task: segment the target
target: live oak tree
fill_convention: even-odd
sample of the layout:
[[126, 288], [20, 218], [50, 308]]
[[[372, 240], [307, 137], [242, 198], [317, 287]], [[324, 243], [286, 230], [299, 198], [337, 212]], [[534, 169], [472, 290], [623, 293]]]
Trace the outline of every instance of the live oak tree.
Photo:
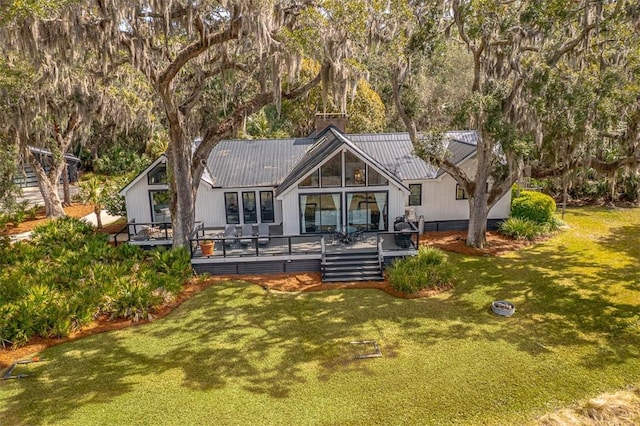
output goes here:
[[[537, 137], [530, 163], [530, 175], [535, 178], [554, 178], [560, 181], [564, 196], [563, 207], [566, 203], [568, 189], [588, 176], [604, 179], [608, 184], [611, 202], [616, 200], [616, 183], [626, 177], [640, 182], [640, 88], [637, 83], [640, 78], [640, 6], [627, 2], [617, 16], [613, 17], [576, 48], [581, 54], [564, 56], [556, 69], [539, 69], [537, 77], [530, 82], [530, 89], [535, 95], [534, 105], [538, 119]], [[640, 193], [636, 192], [635, 197], [640, 197]]]
[[[413, 3], [408, 5], [410, 12], [398, 26], [402, 28], [401, 39], [403, 48], [393, 66], [394, 97], [399, 114], [410, 134], [417, 154], [448, 172], [467, 193], [469, 206], [469, 227], [466, 244], [482, 248], [486, 243], [486, 225], [489, 210], [509, 191], [513, 183], [520, 177], [524, 162], [539, 134], [535, 109], [531, 106], [532, 94], [527, 85], [541, 68], [555, 70], [566, 56], [587, 54], [578, 48], [597, 30], [604, 30], [603, 26], [620, 15], [624, 2], [613, 3], [563, 0], [555, 2], [522, 1], [499, 2], [453, 0], [439, 3], [433, 8], [416, 7]], [[442, 134], [438, 132], [418, 132], [414, 121], [404, 108], [402, 92], [404, 84], [411, 75], [413, 61], [423, 57], [429, 58], [435, 44], [449, 36], [466, 46], [472, 57], [473, 76], [470, 95], [461, 106], [458, 116], [459, 121], [480, 134], [476, 154], [476, 167], [469, 173], [451, 162], [443, 148]], [[425, 35], [424, 28], [431, 29]]]
[[[186, 245], [194, 227], [196, 195], [210, 152], [220, 140], [238, 133], [245, 119], [266, 105], [273, 104], [278, 108], [282, 101], [300, 96], [322, 81], [326, 87], [332, 86], [339, 105], [345, 106], [347, 89], [353, 84], [347, 59], [357, 52], [356, 45], [344, 36], [350, 25], [341, 25], [359, 15], [364, 16], [366, 9], [359, 3], [295, 1], [184, 1], [153, 0], [149, 2], [136, 2], [111, 0], [90, 2], [94, 24], [92, 40], [99, 41], [111, 65], [126, 61], [147, 78], [156, 93], [155, 101], [164, 111], [169, 140], [167, 155], [170, 191], [170, 204], [175, 246]], [[315, 58], [321, 65], [320, 71], [309, 80], [298, 80], [301, 57]]]

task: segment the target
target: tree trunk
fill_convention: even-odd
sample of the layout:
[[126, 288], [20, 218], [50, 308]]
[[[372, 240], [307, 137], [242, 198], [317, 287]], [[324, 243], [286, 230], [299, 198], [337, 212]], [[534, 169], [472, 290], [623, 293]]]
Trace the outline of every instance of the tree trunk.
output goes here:
[[[473, 247], [480, 248], [484, 248], [486, 245], [486, 237], [487, 225], [488, 211], [486, 199], [486, 192], [483, 188], [484, 197], [471, 196], [469, 200], [469, 219], [467, 239], [466, 244]], [[484, 184], [476, 181], [476, 185], [480, 186], [484, 186]]]
[[97, 229], [102, 229], [103, 226], [101, 218], [101, 213], [102, 209], [100, 205], [96, 204], [94, 206], [94, 213], [96, 216]]
[[170, 183], [170, 198], [172, 218], [173, 238], [173, 247], [184, 247], [188, 246], [190, 236], [194, 229], [195, 217], [195, 196], [198, 182], [194, 183], [191, 171], [192, 160], [191, 155], [191, 145], [189, 141], [185, 141], [179, 129], [170, 129], [172, 143], [170, 143], [167, 155], [167, 162], [171, 176]]
[[36, 174], [38, 178], [38, 184], [44, 201], [46, 214], [47, 217], [56, 218], [66, 216], [58, 193], [58, 189], [57, 185], [52, 185], [45, 173], [43, 176], [36, 170]]
[[486, 244], [487, 218], [489, 212], [487, 187], [489, 168], [489, 164], [494, 146], [489, 140], [489, 136], [482, 132], [481, 137], [477, 145], [476, 156], [476, 169], [474, 179], [474, 183], [471, 187], [472, 191], [466, 191], [469, 198], [469, 219], [467, 239], [467, 245], [477, 248], [484, 248]]
[[47, 217], [57, 218], [65, 215], [64, 209], [58, 193], [58, 183], [60, 174], [56, 172], [58, 168], [55, 164], [51, 165], [50, 175], [48, 176], [40, 162], [29, 152], [27, 158], [37, 177], [39, 186], [44, 202]]

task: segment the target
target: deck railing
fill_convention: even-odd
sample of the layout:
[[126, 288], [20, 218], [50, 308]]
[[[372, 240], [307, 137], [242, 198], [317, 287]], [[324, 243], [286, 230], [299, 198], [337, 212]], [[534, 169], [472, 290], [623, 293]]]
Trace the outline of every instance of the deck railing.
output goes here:
[[[170, 243], [173, 238], [172, 222], [139, 222], [133, 221], [126, 224], [124, 228], [113, 236], [114, 245], [118, 245], [120, 235], [127, 234], [127, 242], [143, 245], [147, 242], [151, 241], [156, 243], [163, 241]], [[194, 231], [192, 237], [200, 233], [204, 234], [204, 224], [201, 222], [196, 222]]]
[[[321, 254], [322, 250], [322, 235], [315, 235], [273, 236], [266, 237], [262, 236], [244, 236], [232, 237], [219, 235], [217, 236], [197, 236], [189, 240], [192, 258], [200, 257], [217, 258], [259, 257], [268, 256], [291, 255]], [[203, 256], [199, 246], [200, 242], [204, 240], [212, 241], [214, 244], [214, 254], [211, 256]]]

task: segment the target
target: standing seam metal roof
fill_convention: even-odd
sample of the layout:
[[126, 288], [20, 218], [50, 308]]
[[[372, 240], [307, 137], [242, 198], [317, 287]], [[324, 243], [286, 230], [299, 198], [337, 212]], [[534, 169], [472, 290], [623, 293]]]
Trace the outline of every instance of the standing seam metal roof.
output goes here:
[[[231, 188], [287, 186], [286, 176], [298, 176], [300, 172], [314, 164], [313, 158], [317, 155], [324, 157], [333, 149], [344, 142], [334, 135], [328, 136], [326, 132], [321, 132], [320, 137], [326, 136], [331, 139], [319, 150], [309, 151], [319, 140], [318, 138], [265, 139], [261, 140], [223, 140], [213, 149], [206, 165], [211, 174], [211, 184], [215, 187]], [[413, 155], [413, 147], [407, 133], [388, 133], [386, 134], [351, 134], [341, 135], [373, 160], [378, 163], [401, 180], [414, 180], [433, 179], [438, 177], [444, 172]], [[451, 160], [457, 164], [475, 152], [479, 135], [474, 131], [446, 132], [449, 141], [448, 147], [452, 155]]]

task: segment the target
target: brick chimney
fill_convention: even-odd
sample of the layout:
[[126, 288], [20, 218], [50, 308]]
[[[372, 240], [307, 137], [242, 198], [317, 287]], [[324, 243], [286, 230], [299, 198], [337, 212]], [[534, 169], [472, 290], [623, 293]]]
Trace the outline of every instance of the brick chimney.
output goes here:
[[342, 132], [346, 132], [347, 115], [343, 113], [315, 113], [315, 120], [316, 124], [315, 133], [317, 135], [329, 126], [332, 125]]

